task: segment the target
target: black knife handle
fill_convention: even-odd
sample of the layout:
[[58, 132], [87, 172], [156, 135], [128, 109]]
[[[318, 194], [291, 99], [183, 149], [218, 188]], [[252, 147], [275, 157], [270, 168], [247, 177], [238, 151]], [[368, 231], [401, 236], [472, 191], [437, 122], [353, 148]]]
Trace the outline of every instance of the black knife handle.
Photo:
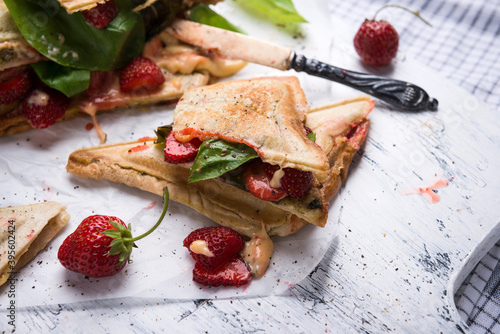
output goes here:
[[421, 88], [413, 84], [407, 82], [391, 79], [369, 74], [356, 72], [339, 68], [313, 59], [307, 59], [304, 55], [299, 55], [293, 52], [290, 58], [289, 66], [297, 72], [302, 72], [340, 83], [361, 91], [377, 98], [397, 108], [409, 111], [437, 110], [438, 106], [438, 101], [431, 97]]

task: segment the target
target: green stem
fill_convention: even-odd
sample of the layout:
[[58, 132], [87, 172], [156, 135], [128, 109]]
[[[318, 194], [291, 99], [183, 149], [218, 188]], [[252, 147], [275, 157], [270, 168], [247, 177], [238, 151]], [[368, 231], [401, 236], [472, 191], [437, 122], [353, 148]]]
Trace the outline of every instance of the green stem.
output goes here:
[[164, 207], [161, 215], [156, 224], [149, 230], [143, 234], [139, 236], [132, 238], [125, 238], [123, 239], [124, 243], [134, 242], [143, 238], [147, 236], [153, 232], [161, 223], [165, 216], [167, 211], [169, 199], [169, 194], [168, 189], [169, 188], [165, 187], [163, 193]]
[[383, 6], [378, 10], [377, 10], [373, 18], [374, 21], [376, 17], [379, 12], [384, 9], [388, 7], [393, 7], [405, 10], [413, 14], [423, 21], [423, 22], [432, 27], [432, 24], [431, 24], [421, 16], [419, 11], [413, 11], [403, 6], [392, 4], [388, 4]]

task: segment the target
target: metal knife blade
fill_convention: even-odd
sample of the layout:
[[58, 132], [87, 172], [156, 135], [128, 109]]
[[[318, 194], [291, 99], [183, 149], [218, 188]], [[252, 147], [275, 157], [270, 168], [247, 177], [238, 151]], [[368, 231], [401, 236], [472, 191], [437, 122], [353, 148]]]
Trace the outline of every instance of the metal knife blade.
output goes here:
[[371, 95], [399, 109], [410, 111], [437, 110], [438, 101], [427, 94], [422, 88], [407, 82], [343, 69], [297, 54], [293, 50], [241, 34], [210, 26], [190, 21], [178, 19], [166, 30], [175, 37], [189, 44], [203, 48], [231, 58], [271, 67], [284, 71], [292, 69], [298, 72], [303, 72], [343, 84]]

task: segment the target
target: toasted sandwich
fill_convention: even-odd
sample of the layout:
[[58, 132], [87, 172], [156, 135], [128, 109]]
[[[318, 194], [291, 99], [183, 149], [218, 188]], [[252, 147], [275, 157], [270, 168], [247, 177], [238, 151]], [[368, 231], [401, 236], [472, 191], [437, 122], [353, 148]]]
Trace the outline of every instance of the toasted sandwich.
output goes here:
[[[55, 82], [59, 78], [52, 78], [54, 72], [67, 71], [67, 78], [77, 72], [72, 66], [79, 66], [86, 57], [71, 49], [64, 51], [63, 47], [71, 38], [71, 29], [66, 36], [61, 33], [60, 46], [54, 46], [42, 54], [25, 39], [4, 1], [0, 1], [0, 136], [17, 133], [36, 128], [44, 128], [56, 122], [87, 114], [92, 117], [101, 142], [105, 142], [105, 135], [98, 125], [95, 116], [97, 112], [136, 106], [145, 106], [177, 100], [188, 89], [208, 84], [222, 77], [230, 76], [245, 66], [245, 62], [227, 59], [182, 43], [168, 34], [163, 30], [146, 40], [144, 44], [138, 44], [142, 49], [132, 51], [136, 56], [149, 59], [159, 68], [158, 84], [152, 86], [138, 87], [126, 92], [120, 84], [120, 76], [126, 66], [131, 64], [132, 59], [125, 59], [117, 66], [115, 62], [108, 68], [100, 68], [96, 70], [85, 69], [81, 75], [87, 75], [87, 88], [76, 92], [65, 92], [66, 97], [49, 90], [43, 90], [37, 95], [33, 95], [41, 85], [45, 87], [47, 82]], [[50, 0], [61, 6], [59, 11], [67, 11], [65, 19], [70, 20], [74, 17], [81, 20], [81, 12], [94, 10], [102, 0]], [[36, 101], [35, 106], [49, 104], [53, 92], [62, 106], [57, 108], [30, 108], [37, 110], [29, 111], [31, 104], [27, 106], [26, 101]], [[101, 33], [107, 27], [98, 29], [85, 22], [74, 26], [89, 29], [88, 34]], [[173, 1], [185, 11], [200, 1]], [[47, 66], [55, 61], [60, 62], [71, 58], [75, 59], [61, 67], [57, 64], [52, 67]], [[138, 67], [134, 76], [146, 76], [146, 69]], [[37, 64], [44, 64], [41, 70], [36, 68]], [[42, 71], [45, 81], [41, 83], [40, 78]], [[154, 2], [148, 1], [142, 8]], [[98, 50], [101, 45], [94, 45]], [[92, 65], [82, 64], [81, 67]], [[16, 16], [17, 21], [22, 19]], [[113, 2], [108, 0], [103, 3]]]
[[4, 284], [10, 277], [11, 273], [15, 273], [25, 265], [46, 247], [46, 246], [68, 222], [70, 218], [69, 214], [65, 211], [65, 207], [58, 203], [52, 201], [48, 202], [12, 207], [0, 208], [0, 285]]
[[[247, 247], [242, 254], [255, 276], [263, 275], [273, 249], [271, 235], [285, 236], [294, 233], [309, 223], [322, 227], [327, 223], [329, 203], [346, 177], [349, 165], [365, 139], [369, 123], [367, 116], [374, 106], [374, 102], [367, 97], [345, 100], [310, 109], [296, 77], [268, 77], [224, 82], [188, 90], [175, 107], [172, 126], [158, 128], [156, 137], [130, 142], [79, 149], [68, 157], [67, 171], [80, 177], [110, 180], [161, 195], [163, 187], [168, 187], [173, 200], [189, 206], [218, 223], [232, 228], [248, 238]], [[172, 140], [177, 148], [198, 142], [196, 156], [193, 161], [172, 159], [170, 147]], [[262, 180], [264, 187], [258, 187]]]

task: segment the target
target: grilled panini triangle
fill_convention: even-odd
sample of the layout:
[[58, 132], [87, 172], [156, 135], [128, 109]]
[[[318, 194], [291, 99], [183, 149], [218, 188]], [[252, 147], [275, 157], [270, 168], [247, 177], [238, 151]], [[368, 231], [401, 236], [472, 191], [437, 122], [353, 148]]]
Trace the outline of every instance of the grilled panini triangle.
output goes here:
[[[326, 206], [337, 191], [346, 175], [353, 157], [364, 140], [369, 121], [365, 118], [374, 106], [373, 101], [366, 97], [356, 99], [342, 101], [329, 106], [324, 106], [311, 110], [309, 115], [315, 122], [305, 124], [316, 132], [316, 140], [324, 144], [328, 151], [324, 151], [329, 167], [328, 177], [306, 199], [296, 200], [286, 198], [276, 203], [264, 201], [239, 188], [225, 182], [219, 178], [191, 183], [187, 183], [191, 164], [182, 164], [174, 165], [165, 162], [163, 149], [154, 144], [154, 139], [149, 140], [105, 145], [77, 150], [68, 157], [67, 172], [84, 178], [103, 179], [124, 184], [157, 194], [161, 196], [164, 187], [168, 186], [172, 200], [188, 205], [221, 225], [228, 226], [249, 237], [262, 233], [263, 223], [267, 234], [284, 236], [295, 232], [309, 222], [321, 226], [325, 225], [327, 217]], [[321, 208], [310, 205], [312, 197], [320, 198], [325, 205]], [[352, 137], [348, 137], [354, 123], [359, 129]], [[334, 137], [331, 133], [342, 132]]]
[[328, 162], [325, 154], [317, 144], [307, 138], [304, 122], [309, 108], [303, 91], [296, 77], [265, 77], [219, 83], [188, 90], [177, 105], [174, 112], [173, 124], [173, 130], [179, 140], [183, 141], [183, 136], [206, 138], [215, 137], [224, 139], [228, 141], [244, 143], [255, 149], [263, 161], [283, 168], [288, 167], [313, 172], [319, 181], [323, 181], [327, 178], [329, 170]]
[[69, 220], [69, 215], [61, 204], [53, 202], [47, 202], [14, 207], [0, 208], [0, 285], [4, 284], [8, 279], [10, 274], [17, 271], [26, 264], [40, 252], [48, 243], [66, 224]]

